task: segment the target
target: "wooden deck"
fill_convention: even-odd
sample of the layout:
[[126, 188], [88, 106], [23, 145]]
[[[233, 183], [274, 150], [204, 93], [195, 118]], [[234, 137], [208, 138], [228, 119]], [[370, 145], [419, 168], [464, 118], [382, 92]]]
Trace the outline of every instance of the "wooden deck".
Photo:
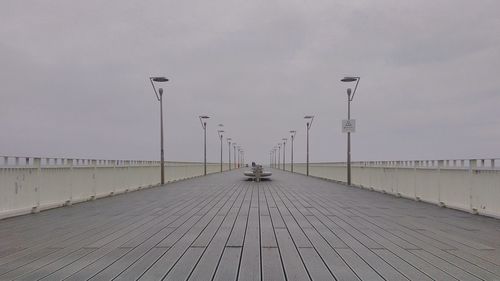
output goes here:
[[500, 280], [500, 221], [356, 188], [350, 188], [330, 182], [274, 170], [273, 180], [257, 183], [246, 181], [239, 170], [169, 184], [164, 187], [135, 192], [44, 212], [0, 221], [0, 280], [257, 280], [451, 280]]

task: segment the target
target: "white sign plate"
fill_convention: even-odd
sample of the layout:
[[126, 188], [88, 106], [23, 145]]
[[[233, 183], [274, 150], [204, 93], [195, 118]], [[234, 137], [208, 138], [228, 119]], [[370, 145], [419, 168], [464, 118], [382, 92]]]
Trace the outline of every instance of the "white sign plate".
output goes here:
[[354, 119], [347, 120], [345, 119], [343, 120], [342, 121], [342, 132], [345, 133], [353, 133], [355, 132], [356, 124], [356, 120]]

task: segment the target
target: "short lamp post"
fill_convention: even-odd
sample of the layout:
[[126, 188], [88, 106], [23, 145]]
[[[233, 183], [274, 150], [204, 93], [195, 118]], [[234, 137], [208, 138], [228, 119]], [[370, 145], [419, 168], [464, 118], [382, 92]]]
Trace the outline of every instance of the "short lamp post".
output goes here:
[[165, 82], [169, 81], [167, 78], [163, 77], [150, 77], [150, 81], [153, 88], [158, 101], [159, 101], [160, 105], [160, 160], [161, 180], [161, 184], [165, 184], [164, 157], [164, 144], [163, 123], [163, 114], [162, 101], [163, 89], [161, 88], [158, 89], [158, 93], [156, 90], [154, 81], [155, 82]]
[[296, 133], [295, 129], [290, 131], [291, 145], [291, 171], [293, 174], [294, 170], [294, 140]]
[[[360, 79], [360, 77], [345, 77], [340, 81], [345, 82], [356, 82], [356, 84], [353, 92], [350, 88], [347, 89], [348, 103], [348, 121], [350, 121], [350, 104], [353, 99], [359, 83]], [[347, 184], [351, 186], [351, 133], [349, 130], [347, 133]], [[352, 95], [351, 96], [351, 91], [352, 91]]]
[[312, 115], [308, 115], [304, 117], [304, 119], [311, 120], [306, 123], [307, 133], [307, 143], [306, 162], [306, 175], [309, 176], [309, 131], [312, 125], [314, 118], [314, 116]]
[[286, 146], [287, 138], [283, 138], [282, 141], [283, 139], [283, 171], [286, 171], [286, 158], [285, 160], [286, 152]]
[[[220, 172], [223, 172], [223, 136], [224, 130], [219, 130], [217, 131], [219, 136], [220, 142]], [[221, 124], [219, 124], [219, 127], [223, 127], [223, 125]]]
[[199, 116], [199, 117], [202, 127], [204, 131], [204, 175], [207, 175], [207, 167], [206, 162], [207, 158], [206, 153], [206, 131], [207, 123], [205, 120], [210, 118], [209, 116], [205, 115], [204, 115]]

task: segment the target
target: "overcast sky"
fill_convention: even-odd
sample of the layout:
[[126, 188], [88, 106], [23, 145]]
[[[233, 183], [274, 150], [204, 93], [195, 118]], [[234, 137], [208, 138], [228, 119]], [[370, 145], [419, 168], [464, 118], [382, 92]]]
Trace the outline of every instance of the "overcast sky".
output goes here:
[[[223, 123], [228, 136], [244, 147], [247, 161], [268, 162], [270, 149], [293, 129], [298, 131], [295, 143], [295, 161], [305, 161], [305, 115], [316, 115], [310, 132], [312, 161], [344, 161], [347, 135], [341, 133], [341, 121], [347, 115], [346, 88], [351, 85], [338, 81], [346, 75], [362, 76], [352, 107], [352, 118], [357, 119], [357, 132], [352, 136], [353, 160], [385, 160], [500, 157], [500, 0], [424, 0], [404, 1], [396, 0], [360, 1], [230, 0], [168, 1], [90, 0], [80, 1], [58, 0], [41, 1], [1, 0], [0, 7], [0, 155], [101, 158], [106, 159], [159, 159], [159, 106], [148, 79], [152, 75], [165, 76], [172, 80], [164, 85], [165, 152], [168, 160], [202, 161], [203, 157], [203, 134], [198, 115], [205, 114], [212, 116], [208, 123], [208, 161], [219, 161], [219, 145], [216, 124]], [[224, 138], [224, 158], [227, 158], [227, 143]]]

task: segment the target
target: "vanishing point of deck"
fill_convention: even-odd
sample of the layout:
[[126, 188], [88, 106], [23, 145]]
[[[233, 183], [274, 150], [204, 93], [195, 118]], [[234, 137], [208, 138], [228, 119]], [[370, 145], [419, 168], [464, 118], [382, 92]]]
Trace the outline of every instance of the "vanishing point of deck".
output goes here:
[[169, 184], [163, 187], [140, 191], [0, 221], [0, 280], [281, 280], [500, 280], [500, 220], [479, 216], [351, 187], [347, 187], [331, 182], [274, 170], [273, 180], [256, 183], [244, 180], [241, 171], [226, 172]]

